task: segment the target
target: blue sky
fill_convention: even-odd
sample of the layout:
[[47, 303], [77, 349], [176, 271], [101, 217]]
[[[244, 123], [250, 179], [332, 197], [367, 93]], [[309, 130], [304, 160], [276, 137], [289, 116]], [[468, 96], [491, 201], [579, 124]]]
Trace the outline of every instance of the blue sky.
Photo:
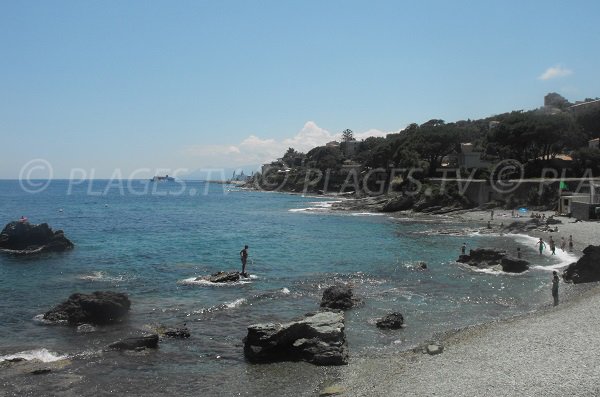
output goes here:
[[232, 167], [259, 163], [281, 155], [289, 145], [301, 150], [326, 142], [348, 127], [361, 137], [400, 130], [410, 123], [439, 118], [449, 121], [478, 118], [517, 109], [531, 109], [541, 106], [545, 93], [556, 91], [572, 101], [600, 95], [600, 31], [598, 24], [600, 1], [549, 1], [539, 2], [495, 1], [214, 1], [0, 1], [0, 178], [18, 178], [27, 162], [41, 158], [51, 164], [55, 179], [83, 175], [107, 179], [117, 172], [127, 179], [136, 169], [147, 169], [134, 175], [143, 177], [165, 170]]

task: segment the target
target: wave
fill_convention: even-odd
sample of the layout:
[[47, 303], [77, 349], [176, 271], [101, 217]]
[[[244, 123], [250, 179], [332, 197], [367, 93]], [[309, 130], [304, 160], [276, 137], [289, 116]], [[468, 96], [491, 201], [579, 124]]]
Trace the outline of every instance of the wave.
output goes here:
[[120, 282], [124, 281], [124, 276], [120, 275], [121, 276], [110, 276], [104, 272], [100, 271], [96, 271], [89, 274], [85, 274], [77, 276], [78, 279], [86, 281], [99, 281], [116, 282]]
[[40, 361], [46, 363], [53, 362], [61, 360], [68, 358], [68, 356], [49, 351], [45, 347], [40, 349], [30, 350], [7, 355], [3, 356], [0, 356], [0, 362], [13, 360], [20, 359], [30, 361], [35, 360]]
[[295, 208], [287, 210], [290, 212], [324, 212], [330, 210], [334, 204], [342, 202], [341, 200], [335, 200], [333, 201], [327, 201], [309, 202], [310, 207], [302, 208]]
[[214, 306], [193, 311], [191, 314], [206, 314], [229, 310], [238, 308], [244, 305], [251, 304], [255, 303], [262, 300], [271, 299], [275, 298], [281, 295], [288, 295], [291, 293], [289, 289], [284, 287], [278, 290], [255, 295], [247, 298], [239, 298], [229, 302], [222, 303]]
[[[531, 267], [533, 268], [542, 270], [551, 271], [561, 269], [578, 260], [578, 256], [572, 253], [567, 251], [563, 251], [558, 245], [561, 241], [559, 240], [555, 251], [556, 255], [550, 255], [545, 253], [541, 256], [545, 258], [550, 257], [558, 261], [559, 262], [547, 265], [537, 265]], [[516, 240], [525, 245], [534, 246], [540, 238], [538, 238], [523, 234], [513, 234]], [[545, 252], [550, 252], [548, 247]]]

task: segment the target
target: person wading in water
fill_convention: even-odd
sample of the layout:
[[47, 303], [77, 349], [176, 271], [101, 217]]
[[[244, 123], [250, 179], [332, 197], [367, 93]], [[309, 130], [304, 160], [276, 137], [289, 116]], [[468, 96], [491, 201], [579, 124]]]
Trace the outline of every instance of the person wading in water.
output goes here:
[[248, 255], [248, 245], [245, 245], [244, 250], [243, 248], [240, 252], [240, 257], [242, 264], [242, 270], [241, 275], [245, 277], [247, 277], [246, 270], [245, 271]]

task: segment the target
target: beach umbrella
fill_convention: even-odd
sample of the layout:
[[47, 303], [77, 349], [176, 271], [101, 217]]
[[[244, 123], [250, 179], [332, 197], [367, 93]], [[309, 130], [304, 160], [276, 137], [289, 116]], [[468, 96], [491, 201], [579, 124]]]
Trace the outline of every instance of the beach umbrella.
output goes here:
[[522, 213], [526, 213], [528, 211], [527, 208], [522, 207], [521, 209], [520, 207], [518, 211]]

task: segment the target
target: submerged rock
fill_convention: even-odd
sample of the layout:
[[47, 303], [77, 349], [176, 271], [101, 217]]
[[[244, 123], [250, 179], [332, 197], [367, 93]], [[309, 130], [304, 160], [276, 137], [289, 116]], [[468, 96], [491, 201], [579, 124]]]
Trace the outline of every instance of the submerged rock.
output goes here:
[[190, 337], [190, 332], [188, 328], [184, 326], [185, 327], [177, 328], [170, 328], [165, 330], [164, 332], [164, 336], [172, 338], [176, 338], [181, 339]]
[[139, 336], [130, 337], [117, 342], [112, 343], [108, 347], [109, 349], [118, 350], [138, 350], [146, 348], [157, 348], [159, 339], [158, 334], [152, 333], [154, 334], [147, 334]]
[[350, 287], [344, 286], [331, 286], [324, 290], [320, 306], [325, 308], [336, 309], [340, 309], [344, 310], [349, 309], [355, 304], [354, 300], [352, 296], [352, 291]]
[[21, 221], [13, 221], [6, 225], [0, 234], [0, 250], [16, 255], [25, 255], [36, 254], [46, 252], [60, 252], [68, 250], [74, 247], [73, 243], [64, 236], [64, 232], [61, 230], [54, 231], [45, 223], [37, 225]]
[[583, 250], [583, 256], [576, 262], [569, 265], [563, 272], [563, 279], [566, 281], [576, 283], [574, 284], [600, 281], [600, 246], [590, 245]]
[[71, 325], [77, 325], [86, 323], [91, 324], [107, 324], [115, 322], [119, 320], [127, 314], [130, 308], [131, 304], [126, 294], [109, 291], [97, 291], [89, 294], [74, 293], [67, 300], [44, 314], [43, 319], [54, 322], [66, 322]]
[[378, 320], [377, 319], [376, 325], [378, 328], [387, 329], [401, 329], [404, 322], [403, 316], [400, 312], [395, 312], [389, 314]]
[[255, 363], [264, 363], [286, 361], [305, 361], [318, 365], [345, 365], [348, 361], [348, 357], [343, 313], [325, 311], [310, 315], [299, 321], [282, 324], [271, 323], [251, 325], [248, 329], [248, 333], [244, 341], [244, 354], [248, 361]]

